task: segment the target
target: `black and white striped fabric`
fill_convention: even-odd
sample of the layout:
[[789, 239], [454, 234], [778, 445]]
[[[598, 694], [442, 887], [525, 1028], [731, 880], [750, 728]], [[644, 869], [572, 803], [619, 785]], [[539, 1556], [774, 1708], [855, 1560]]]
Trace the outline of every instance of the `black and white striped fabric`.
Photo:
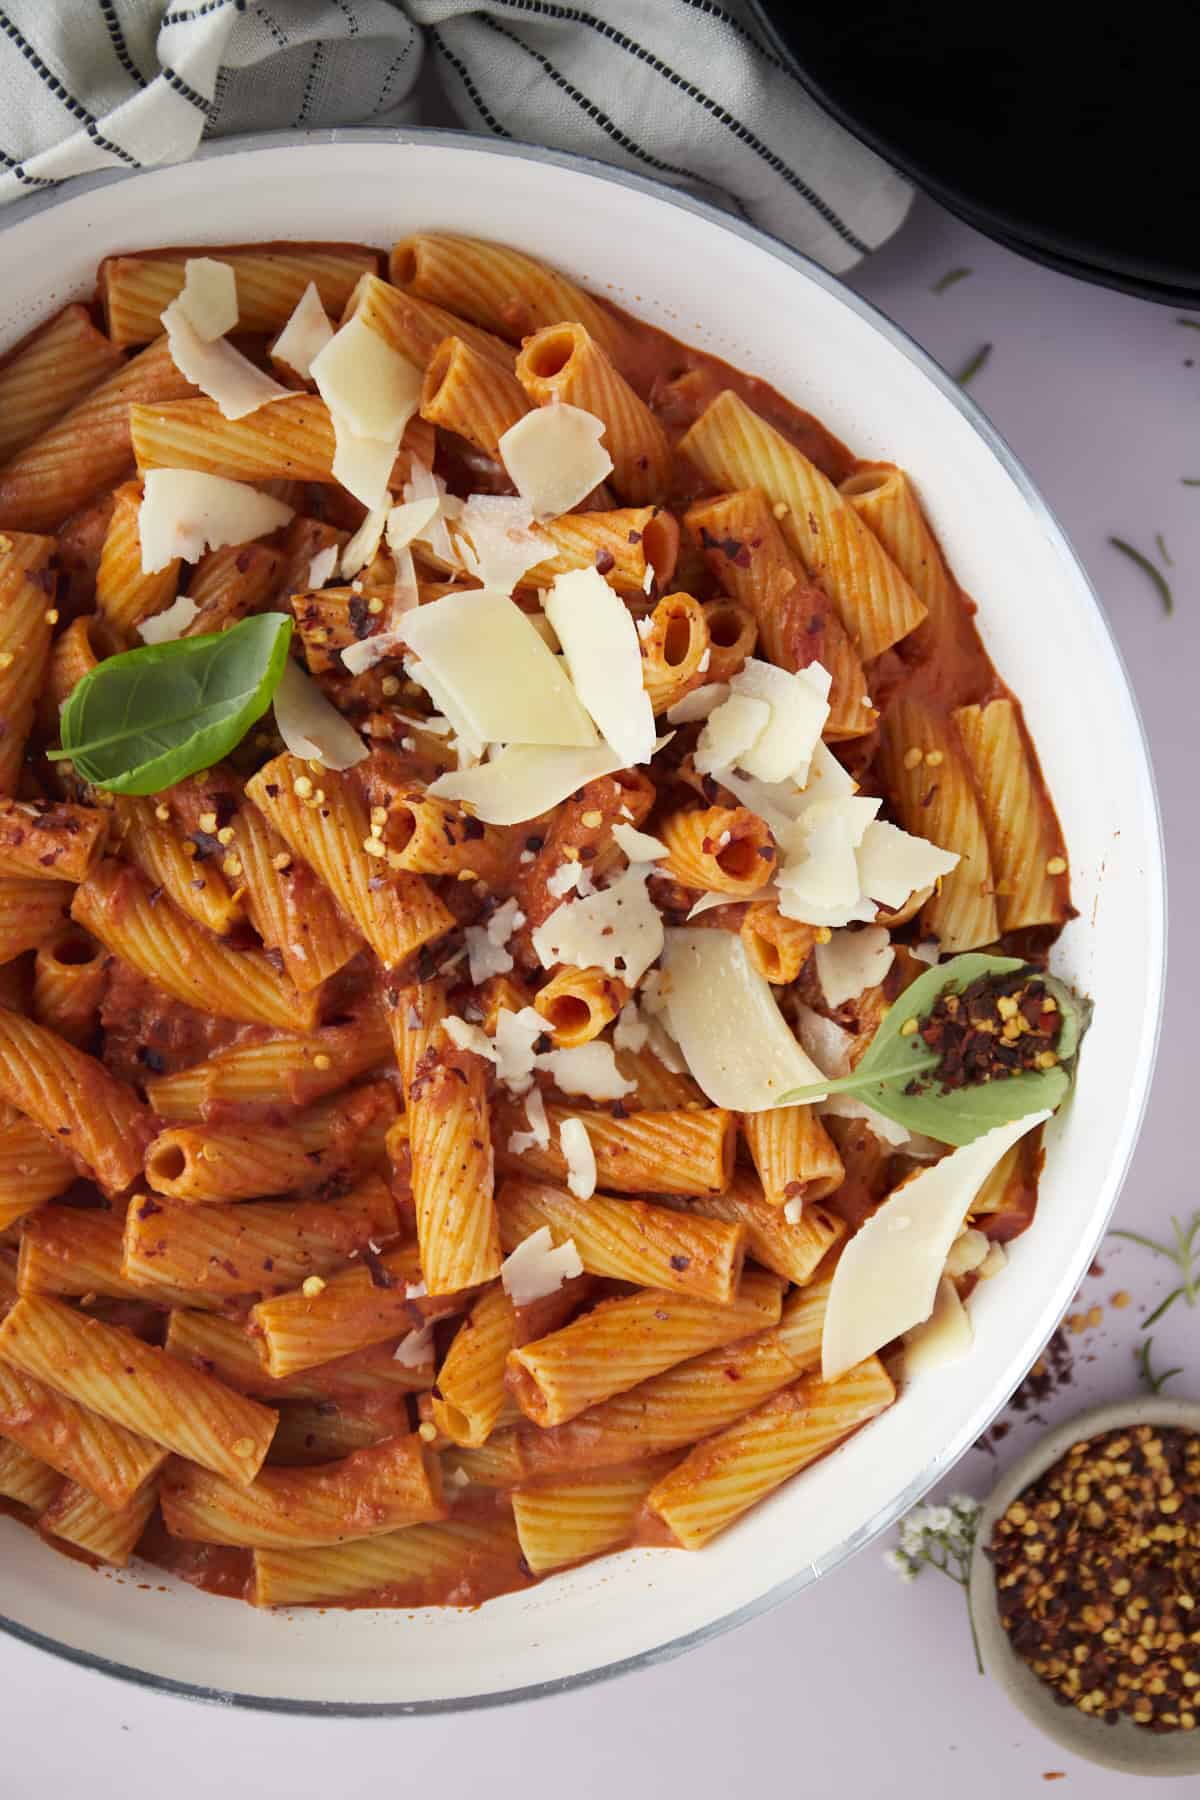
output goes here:
[[905, 215], [910, 191], [898, 176], [818, 110], [758, 35], [741, 0], [592, 0], [590, 7], [537, 0], [156, 0], [0, 0], [0, 203], [26, 196], [79, 174], [186, 160], [206, 137], [265, 130], [418, 123], [434, 77], [459, 122], [482, 133], [584, 153], [702, 195], [797, 246], [836, 272], [846, 269], [893, 232]]

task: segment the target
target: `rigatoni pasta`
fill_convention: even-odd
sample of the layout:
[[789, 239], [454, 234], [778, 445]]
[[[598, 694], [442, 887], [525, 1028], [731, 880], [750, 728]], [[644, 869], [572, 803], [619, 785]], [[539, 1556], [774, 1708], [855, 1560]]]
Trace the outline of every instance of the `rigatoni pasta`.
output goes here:
[[[266, 1604], [471, 1604], [633, 1542], [697, 1548], [891, 1402], [900, 1366], [887, 1346], [837, 1374], [838, 1282], [856, 1267], [856, 1238], [905, 1173], [948, 1148], [821, 1084], [858, 1071], [927, 959], [1035, 929], [1040, 947], [1070, 914], [1067, 852], [1019, 706], [985, 656], [971, 614], [903, 469], [858, 461], [815, 420], [758, 381], [673, 341], [508, 245], [422, 230], [391, 251], [336, 243], [134, 253], [107, 259], [99, 276], [107, 336], [87, 306], [68, 307], [0, 364], [0, 1191], [0, 1490], [43, 1539], [112, 1565], [156, 1557]], [[1028, 967], [996, 1016], [996, 1064], [1063, 1082], [1047, 1021], [1066, 995]], [[964, 1211], [989, 1238], [1015, 1237], [1033, 1218], [1040, 1151], [1034, 1135], [1013, 1148]], [[181, 320], [209, 305], [239, 336], [213, 345], [201, 392], [175, 363]], [[218, 698], [189, 674], [219, 664], [246, 678]], [[932, 1009], [895, 1034], [902, 1054], [930, 1043]]]

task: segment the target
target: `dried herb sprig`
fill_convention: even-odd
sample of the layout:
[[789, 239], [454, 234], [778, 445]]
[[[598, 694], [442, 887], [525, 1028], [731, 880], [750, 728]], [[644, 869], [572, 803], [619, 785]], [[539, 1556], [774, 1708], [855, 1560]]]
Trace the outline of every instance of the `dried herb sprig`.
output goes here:
[[1142, 553], [1126, 541], [1116, 536], [1110, 536], [1107, 542], [1129, 559], [1145, 573], [1154, 585], [1163, 603], [1165, 611], [1169, 616], [1174, 610], [1174, 601], [1171, 587], [1159, 569]]
[[900, 1522], [900, 1546], [885, 1553], [884, 1562], [905, 1581], [913, 1581], [927, 1565], [946, 1575], [963, 1589], [966, 1599], [968, 1619], [978, 1673], [983, 1676], [984, 1668], [970, 1599], [969, 1576], [972, 1554], [983, 1505], [971, 1496], [955, 1493], [945, 1505], [918, 1506]]
[[1178, 1299], [1184, 1298], [1189, 1308], [1200, 1302], [1200, 1209], [1196, 1209], [1187, 1224], [1172, 1214], [1171, 1222], [1175, 1237], [1174, 1244], [1163, 1243], [1139, 1233], [1123, 1229], [1114, 1229], [1110, 1234], [1136, 1243], [1171, 1262], [1179, 1271], [1182, 1279], [1157, 1308], [1142, 1321], [1142, 1329], [1147, 1329], [1159, 1320]]
[[1181, 1366], [1156, 1373], [1152, 1367], [1151, 1356], [1152, 1337], [1147, 1337], [1143, 1342], [1139, 1351], [1134, 1353], [1137, 1357], [1141, 1376], [1152, 1393], [1160, 1393], [1169, 1380], [1183, 1371]]
[[972, 274], [973, 270], [966, 266], [959, 266], [950, 269], [931, 285], [931, 292], [939, 295], [945, 292], [951, 287]]
[[991, 343], [985, 343], [970, 357], [955, 379], [960, 386], [965, 388], [987, 363], [991, 355], [993, 347]]

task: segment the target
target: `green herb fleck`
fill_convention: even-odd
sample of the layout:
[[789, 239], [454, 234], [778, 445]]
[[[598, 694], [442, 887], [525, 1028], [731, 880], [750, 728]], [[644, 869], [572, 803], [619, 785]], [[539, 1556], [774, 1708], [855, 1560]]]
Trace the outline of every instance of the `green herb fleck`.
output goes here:
[[966, 266], [959, 266], [949, 270], [933, 283], [930, 292], [940, 295], [945, 292], [951, 287], [972, 274], [973, 270]]
[[1140, 1374], [1152, 1393], [1160, 1393], [1167, 1382], [1183, 1371], [1181, 1366], [1157, 1373], [1152, 1369], [1151, 1356], [1152, 1337], [1148, 1337], [1143, 1341], [1139, 1352], [1134, 1352], [1138, 1359]]
[[1114, 1229], [1110, 1234], [1136, 1243], [1171, 1262], [1179, 1270], [1182, 1280], [1158, 1307], [1142, 1321], [1142, 1329], [1147, 1329], [1158, 1321], [1178, 1299], [1184, 1298], [1189, 1307], [1195, 1306], [1200, 1298], [1200, 1209], [1197, 1209], [1186, 1224], [1172, 1214], [1171, 1222], [1175, 1238], [1174, 1244], [1165, 1244], [1139, 1233], [1123, 1229]]
[[1196, 478], [1181, 478], [1181, 484], [1190, 487], [1200, 487], [1200, 477]]
[[1156, 588], [1163, 603], [1165, 611], [1169, 616], [1174, 610], [1174, 602], [1171, 587], [1161, 572], [1152, 562], [1133, 546], [1124, 540], [1111, 535], [1108, 540], [1111, 546], [1117, 549], [1145, 572]]
[[61, 750], [48, 752], [50, 760], [70, 758], [84, 781], [113, 792], [138, 795], [157, 793], [191, 774], [210, 767], [233, 749], [270, 704], [283, 672], [293, 628], [290, 615], [266, 613], [246, 619], [228, 631], [146, 646], [106, 659], [77, 684], [61, 714]]
[[992, 343], [985, 343], [972, 355], [955, 379], [960, 386], [965, 388], [982, 369], [990, 358], [992, 351]]
[[900, 1546], [884, 1554], [885, 1563], [906, 1582], [914, 1581], [926, 1566], [934, 1568], [958, 1584], [964, 1590], [972, 1642], [978, 1673], [983, 1676], [984, 1668], [971, 1605], [969, 1578], [972, 1554], [983, 1508], [980, 1502], [966, 1494], [951, 1495], [948, 1504], [921, 1506], [914, 1509], [900, 1522]]
[[1161, 559], [1167, 567], [1174, 567], [1173, 560], [1167, 548], [1163, 534], [1160, 532], [1155, 534], [1155, 544]]
[[1198, 331], [1200, 331], [1200, 319], [1179, 316], [1175, 322], [1180, 326]]

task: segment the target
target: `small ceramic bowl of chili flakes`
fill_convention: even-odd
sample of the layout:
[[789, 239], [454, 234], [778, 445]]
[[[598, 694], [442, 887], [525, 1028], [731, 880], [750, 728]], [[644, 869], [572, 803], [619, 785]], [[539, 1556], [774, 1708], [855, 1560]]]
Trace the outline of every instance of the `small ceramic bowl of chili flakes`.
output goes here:
[[971, 1570], [970, 1596], [985, 1667], [1025, 1715], [1061, 1746], [1098, 1764], [1141, 1775], [1200, 1775], [1200, 1403], [1148, 1397], [1089, 1410], [1046, 1434], [1000, 1481], [981, 1514]]

